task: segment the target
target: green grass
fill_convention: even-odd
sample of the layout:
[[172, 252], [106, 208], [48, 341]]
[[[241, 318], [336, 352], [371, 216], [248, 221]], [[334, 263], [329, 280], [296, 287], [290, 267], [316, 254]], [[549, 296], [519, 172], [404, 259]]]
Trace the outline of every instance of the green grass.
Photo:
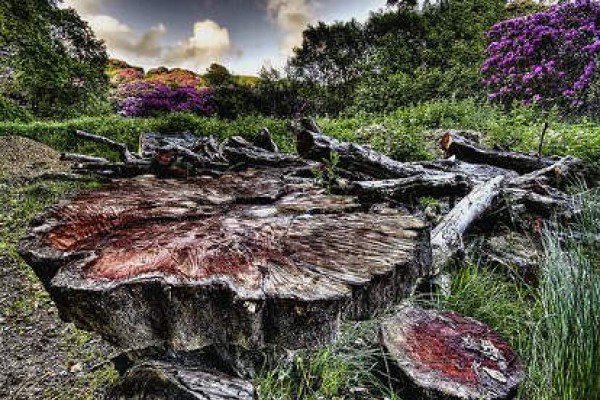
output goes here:
[[270, 369], [266, 369], [254, 380], [261, 400], [287, 400], [292, 399], [321, 400], [379, 399], [400, 400], [393, 391], [391, 381], [381, 377], [386, 375], [382, 370], [381, 362], [383, 351], [376, 343], [377, 321], [369, 321], [360, 323], [346, 323], [338, 339], [333, 343], [319, 350], [302, 352], [295, 357], [293, 362]]
[[[17, 317], [33, 323], [34, 312], [40, 307], [53, 307], [49, 296], [32, 271], [19, 256], [17, 250], [18, 242], [25, 234], [32, 217], [57, 201], [59, 197], [73, 191], [96, 186], [96, 183], [37, 182], [23, 186], [11, 186], [4, 188], [0, 192], [0, 254], [17, 267], [22, 274], [23, 278], [30, 281], [29, 290], [23, 291], [15, 301], [1, 311], [7, 317]], [[117, 379], [117, 374], [111, 364], [105, 364], [92, 371], [84, 371], [77, 377], [76, 382], [68, 386], [47, 388], [41, 398], [56, 400], [79, 399], [96, 399], [98, 392], [106, 387]], [[61, 338], [60, 347], [67, 355], [68, 362], [96, 364], [102, 357], [86, 345], [93, 339], [91, 335], [70, 325], [65, 337]]]
[[[544, 119], [541, 114], [532, 109], [518, 108], [509, 113], [487, 103], [482, 104], [473, 100], [440, 100], [402, 108], [383, 116], [356, 115], [336, 119], [322, 118], [318, 120], [326, 134], [343, 140], [366, 144], [391, 155], [400, 160], [410, 161], [427, 159], [437, 155], [430, 151], [436, 145], [422, 133], [427, 130], [443, 128], [470, 129], [484, 132], [487, 144], [529, 151], [538, 149], [539, 137], [544, 121], [551, 122], [543, 152], [549, 155], [571, 154], [582, 158], [591, 166], [600, 167], [600, 124], [585, 119], [574, 122], [561, 122], [554, 115]], [[200, 136], [212, 134], [221, 139], [237, 135], [249, 138], [256, 134], [262, 126], [267, 126], [273, 134], [276, 141], [284, 151], [293, 151], [294, 145], [288, 130], [289, 122], [265, 117], [245, 117], [230, 121], [184, 114], [172, 114], [164, 117], [148, 118], [124, 118], [116, 115], [96, 118], [82, 118], [59, 122], [0, 123], [0, 135], [21, 135], [43, 142], [60, 151], [105, 155], [108, 151], [93, 144], [80, 141], [73, 136], [73, 130], [80, 129], [109, 137], [128, 144], [132, 149], [137, 149], [139, 133], [156, 131], [163, 132], [188, 131]]]

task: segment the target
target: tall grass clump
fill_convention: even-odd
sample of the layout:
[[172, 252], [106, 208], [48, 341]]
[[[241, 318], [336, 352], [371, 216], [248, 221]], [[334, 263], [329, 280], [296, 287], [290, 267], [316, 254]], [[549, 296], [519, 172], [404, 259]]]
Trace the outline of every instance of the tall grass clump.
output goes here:
[[377, 399], [401, 400], [393, 393], [389, 379], [381, 379], [384, 368], [380, 365], [383, 353], [381, 348], [376, 343], [377, 320], [357, 323], [347, 323], [337, 340], [321, 349], [314, 351], [305, 351], [295, 356], [293, 362], [271, 369], [267, 368], [255, 380], [260, 400], [285, 400], [296, 399], [310, 400]]
[[598, 247], [600, 215], [600, 191], [594, 190], [580, 194], [582, 208], [581, 217], [576, 225], [567, 230], [555, 230], [547, 232], [545, 240], [545, 255], [542, 267], [539, 291], [539, 301], [543, 311], [542, 317], [539, 322], [539, 327], [532, 339], [533, 344], [530, 359], [530, 371], [533, 379], [537, 381], [537, 389], [534, 398], [543, 399], [571, 400], [576, 399], [600, 399], [600, 276]]

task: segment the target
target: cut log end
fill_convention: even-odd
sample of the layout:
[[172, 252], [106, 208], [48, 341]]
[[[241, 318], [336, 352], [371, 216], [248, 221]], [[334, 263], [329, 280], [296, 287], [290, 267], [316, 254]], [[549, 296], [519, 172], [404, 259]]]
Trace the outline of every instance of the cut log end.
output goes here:
[[330, 195], [312, 184], [296, 185], [286, 183], [281, 170], [269, 169], [226, 174], [214, 179], [162, 180], [149, 176], [115, 182], [98, 190], [82, 193], [57, 205], [41, 218], [21, 247], [23, 254], [47, 286], [63, 317], [87, 329], [98, 331], [115, 344], [128, 348], [165, 345], [176, 350], [193, 350], [217, 343], [231, 343], [256, 348], [271, 344], [294, 349], [326, 343], [335, 336], [341, 318], [367, 318], [408, 295], [420, 277], [429, 273], [430, 258], [428, 225], [420, 219], [392, 210], [387, 213], [368, 213], [353, 197]]
[[524, 377], [524, 370], [516, 354], [498, 334], [482, 323], [453, 312], [440, 312], [408, 306], [383, 323], [380, 332], [380, 339], [393, 364], [397, 369], [401, 378], [420, 398], [431, 399], [447, 398], [454, 399], [509, 399], [513, 398], [520, 383]]

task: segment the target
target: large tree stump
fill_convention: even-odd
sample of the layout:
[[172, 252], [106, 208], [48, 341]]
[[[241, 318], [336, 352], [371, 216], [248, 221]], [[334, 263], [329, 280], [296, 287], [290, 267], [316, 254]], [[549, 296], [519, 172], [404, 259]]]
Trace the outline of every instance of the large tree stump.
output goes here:
[[124, 348], [165, 347], [175, 351], [189, 351], [220, 343], [256, 348], [273, 345], [294, 349], [319, 345], [333, 339], [341, 318], [368, 318], [409, 294], [420, 277], [429, 274], [430, 260], [429, 229], [421, 219], [394, 210], [367, 212], [353, 197], [330, 195], [312, 184], [293, 184], [286, 181], [284, 169], [266, 169], [224, 174], [218, 178], [201, 177], [184, 180], [162, 180], [149, 176], [116, 181], [98, 190], [85, 192], [63, 201], [36, 220], [29, 236], [22, 242], [21, 253], [44, 283], [65, 320], [75, 322], [79, 327], [98, 332], [109, 341]]
[[515, 353], [499, 335], [484, 324], [453, 312], [440, 312], [408, 306], [382, 324], [380, 332], [380, 340], [392, 364], [399, 372], [400, 380], [420, 399], [451, 399], [455, 400], [504, 399], [513, 398], [520, 383], [524, 377], [524, 370]]

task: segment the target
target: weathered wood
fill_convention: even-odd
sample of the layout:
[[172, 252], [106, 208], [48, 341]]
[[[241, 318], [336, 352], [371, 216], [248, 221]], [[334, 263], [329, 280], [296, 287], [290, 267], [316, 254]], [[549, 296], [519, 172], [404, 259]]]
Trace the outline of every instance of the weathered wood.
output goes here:
[[370, 203], [379, 202], [390, 199], [398, 201], [403, 201], [414, 200], [424, 196], [437, 197], [459, 196], [467, 194], [472, 189], [472, 185], [466, 175], [450, 173], [442, 173], [434, 175], [419, 175], [407, 178], [394, 179], [390, 180], [366, 181], [351, 182], [347, 188], [342, 189], [342, 191], [349, 194], [358, 196], [362, 203]]
[[110, 148], [119, 153], [120, 158], [122, 162], [129, 164], [134, 164], [140, 160], [132, 154], [129, 150], [125, 144], [119, 143], [108, 138], [102, 136], [96, 135], [79, 130], [75, 130], [75, 135], [80, 138], [98, 143], [106, 146]]
[[452, 156], [448, 159], [422, 162], [408, 163], [412, 165], [420, 165], [429, 170], [443, 171], [444, 172], [465, 175], [475, 184], [483, 183], [499, 176], [504, 176], [508, 179], [516, 178], [520, 175], [516, 172], [511, 170], [488, 165], [474, 164], [461, 161]]
[[532, 190], [508, 187], [510, 188], [503, 188], [500, 198], [502, 199], [504, 205], [510, 208], [515, 215], [520, 217], [521, 213], [517, 212], [515, 206], [522, 206], [526, 209], [524, 211], [532, 217], [539, 216], [545, 218], [549, 218], [559, 214], [565, 216], [565, 212], [569, 214], [569, 218], [573, 217], [576, 212], [575, 201], [573, 198], [561, 193], [552, 195], [540, 194]]
[[453, 312], [442, 312], [424, 309], [414, 306], [406, 306], [393, 316], [383, 322], [380, 329], [380, 342], [387, 353], [389, 362], [394, 368], [403, 384], [403, 388], [409, 398], [440, 400], [465, 400], [482, 399], [497, 400], [514, 398], [519, 385], [525, 377], [524, 370], [516, 354], [501, 336], [482, 323]]
[[117, 181], [101, 189], [83, 193], [65, 200], [36, 220], [29, 236], [22, 242], [20, 250], [49, 291], [63, 318], [85, 329], [97, 331], [114, 344], [125, 348], [164, 347], [179, 351], [188, 351], [226, 342], [255, 350], [270, 344], [290, 349], [309, 347], [327, 342], [335, 336], [342, 318], [368, 318], [409, 294], [420, 276], [429, 275], [430, 255], [428, 227], [422, 220], [394, 210], [375, 213], [366, 212], [353, 197], [330, 195], [314, 185], [287, 184], [281, 170], [267, 169], [225, 174], [219, 178], [159, 179], [149, 176]]
[[[376, 179], [385, 179], [404, 178], [416, 175], [431, 173], [435, 175], [436, 171], [427, 170], [422, 165], [413, 165], [396, 161], [370, 148], [356, 144], [340, 142], [335, 139], [326, 136], [317, 131], [311, 130], [305, 126], [296, 132], [296, 145], [298, 154], [303, 158], [322, 162], [330, 159], [333, 152], [339, 155], [339, 167], [345, 170], [368, 175]], [[318, 129], [315, 125], [312, 129]]]
[[316, 164], [308, 162], [297, 157], [289, 154], [272, 152], [256, 146], [237, 135], [224, 142], [222, 148], [223, 154], [232, 165], [239, 164], [254, 166], [290, 167], [303, 167], [316, 166]]
[[187, 132], [179, 133], [172, 133], [168, 134], [153, 132], [146, 133], [141, 133], [139, 140], [139, 149], [138, 151], [141, 158], [152, 158], [158, 149], [165, 146], [174, 145], [180, 146], [190, 150], [194, 149], [198, 142], [198, 137]]
[[440, 144], [447, 157], [454, 156], [463, 161], [478, 164], [485, 164], [513, 170], [523, 174], [531, 172], [548, 167], [554, 164], [557, 160], [555, 159], [517, 152], [512, 152], [484, 149], [479, 145], [459, 135], [449, 132], [442, 137]]
[[108, 396], [108, 400], [147, 400], [151, 399], [162, 400], [255, 400], [257, 395], [253, 385], [248, 381], [228, 376], [222, 373], [214, 371], [206, 371], [197, 367], [190, 367], [173, 362], [155, 361], [149, 361], [133, 366], [113, 388]]
[[558, 188], [562, 187], [578, 178], [582, 179], [583, 175], [584, 165], [582, 160], [571, 156], [568, 156], [561, 159], [549, 166], [521, 176], [513, 178], [508, 181], [508, 185], [516, 187], [522, 187], [533, 184], [542, 185], [549, 185]]
[[270, 152], [274, 152], [276, 153], [280, 151], [272, 136], [269, 130], [264, 126], [260, 131], [258, 135], [254, 138], [252, 142], [254, 146], [258, 147]]
[[432, 231], [431, 239], [433, 262], [433, 270], [435, 274], [439, 274], [445, 265], [460, 252], [464, 249], [463, 242], [463, 236], [476, 220], [480, 218], [486, 210], [488, 210], [496, 198], [500, 193], [504, 177], [500, 176], [478, 186], [455, 206]]
[[79, 163], [109, 163], [109, 160], [105, 158], [89, 156], [87, 155], [74, 154], [68, 153], [62, 153], [60, 157], [60, 161], [67, 161]]

